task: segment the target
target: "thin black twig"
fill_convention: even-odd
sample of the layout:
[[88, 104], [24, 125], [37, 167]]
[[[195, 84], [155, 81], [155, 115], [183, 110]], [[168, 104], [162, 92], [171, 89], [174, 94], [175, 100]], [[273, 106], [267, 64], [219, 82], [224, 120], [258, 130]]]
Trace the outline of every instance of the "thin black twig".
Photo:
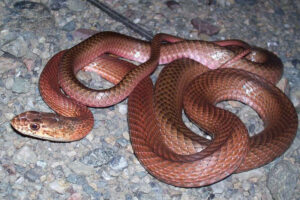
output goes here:
[[98, 8], [104, 12], [112, 18], [117, 21], [123, 24], [135, 32], [148, 40], [152, 40], [153, 36], [153, 34], [140, 26], [134, 23], [124, 16], [115, 11], [103, 3], [100, 2], [96, 0], [86, 0], [89, 2], [93, 5]]

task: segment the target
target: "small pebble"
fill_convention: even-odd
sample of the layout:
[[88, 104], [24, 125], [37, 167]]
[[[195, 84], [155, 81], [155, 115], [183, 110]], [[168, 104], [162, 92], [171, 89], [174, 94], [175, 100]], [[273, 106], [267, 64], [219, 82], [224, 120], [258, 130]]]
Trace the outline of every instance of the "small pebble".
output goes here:
[[118, 138], [116, 142], [120, 145], [120, 146], [125, 147], [127, 146], [128, 142], [129, 141], [124, 138], [119, 138], [119, 140]]
[[215, 194], [219, 194], [223, 193], [224, 189], [225, 191], [229, 183], [226, 181], [221, 181], [217, 183], [212, 185], [211, 186], [212, 189]]
[[26, 79], [20, 78], [15, 78], [12, 88], [12, 91], [16, 93], [25, 93], [29, 91], [30, 89], [30, 84]]
[[23, 146], [14, 156], [13, 158], [15, 163], [19, 164], [20, 165], [28, 164], [32, 163], [36, 163], [37, 159], [37, 158], [36, 154], [32, 151], [32, 149], [27, 146]]
[[51, 189], [57, 192], [58, 193], [62, 194], [65, 193], [65, 192], [69, 185], [64, 182], [61, 180], [56, 180], [52, 182], [49, 185], [50, 189]]
[[119, 106], [119, 111], [122, 115], [126, 115], [127, 113], [127, 105], [121, 104]]
[[289, 95], [289, 87], [288, 83], [289, 84], [287, 79], [286, 78], [282, 78], [276, 85], [277, 87], [287, 95]]
[[26, 42], [22, 36], [19, 36], [19, 37], [12, 41], [6, 44], [1, 48], [2, 50], [11, 54], [16, 57], [23, 57], [29, 50]]
[[122, 136], [127, 140], [131, 139], [129, 138], [129, 134], [126, 130], [126, 132], [123, 132]]
[[191, 23], [195, 29], [199, 31], [200, 33], [204, 33], [208, 35], [213, 35], [217, 34], [220, 30], [220, 28], [207, 22], [208, 21], [205, 21], [199, 18], [193, 18], [191, 21]]
[[51, 1], [50, 5], [50, 9], [56, 11], [57, 11], [63, 7], [64, 7], [65, 1], [63, 0], [64, 1], [58, 0], [51, 0], [50, 3]]
[[101, 174], [101, 175], [104, 179], [108, 181], [112, 179], [112, 177], [105, 171], [104, 170]]
[[127, 161], [126, 160], [123, 156], [118, 156], [114, 158], [109, 162], [110, 167], [114, 170], [120, 171], [127, 167], [128, 165]]
[[83, 164], [80, 162], [77, 161], [73, 162], [73, 163], [69, 165], [69, 168], [76, 173], [82, 175], [90, 175], [94, 173], [94, 171], [93, 167]]
[[245, 181], [250, 179], [257, 178], [262, 178], [264, 173], [263, 174], [263, 170], [261, 169], [257, 169], [259, 170], [253, 170], [245, 172], [240, 173], [235, 175], [234, 176], [241, 181], [245, 180]]
[[5, 80], [5, 86], [7, 90], [13, 89], [12, 88], [14, 84], [14, 79], [11, 77], [9, 77], [9, 78]]
[[71, 0], [73, 1], [68, 1], [67, 4], [70, 9], [77, 12], [80, 11], [84, 10], [86, 7], [86, 2], [81, 0]]
[[75, 30], [76, 27], [76, 23], [73, 21], [71, 21], [69, 22], [62, 27], [63, 30], [66, 31], [70, 32], [71, 31]]
[[24, 177], [28, 180], [32, 182], [34, 182], [38, 181], [42, 174], [42, 171], [40, 169], [36, 168], [33, 168], [29, 170], [25, 173]]
[[300, 109], [300, 88], [299, 90], [292, 93], [291, 94], [291, 98], [290, 98], [293, 104], [296, 108], [298, 111], [299, 113]]

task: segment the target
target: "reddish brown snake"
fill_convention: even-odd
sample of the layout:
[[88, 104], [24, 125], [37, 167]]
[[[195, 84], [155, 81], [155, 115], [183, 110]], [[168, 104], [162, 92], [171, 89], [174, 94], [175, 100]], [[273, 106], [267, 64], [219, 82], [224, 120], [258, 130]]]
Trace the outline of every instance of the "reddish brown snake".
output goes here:
[[[87, 134], [93, 126], [93, 116], [86, 106], [105, 107], [119, 102], [129, 95], [128, 108], [130, 135], [133, 148], [136, 155], [147, 171], [162, 181], [176, 186], [187, 187], [195, 187], [211, 184], [222, 179], [231, 174], [259, 167], [273, 160], [282, 154], [291, 144], [295, 136], [298, 124], [297, 115], [293, 106], [286, 96], [272, 84], [278, 81], [282, 72], [282, 64], [278, 57], [268, 51], [258, 48], [253, 48], [249, 55], [245, 58], [240, 46], [247, 48], [247, 44], [240, 41], [221, 41], [217, 42], [189, 41], [172, 36], [163, 34], [155, 36], [150, 47], [150, 43], [116, 33], [110, 32], [103, 32], [93, 36], [70, 49], [58, 53], [47, 64], [40, 77], [40, 91], [46, 103], [60, 115], [30, 111], [16, 116], [11, 122], [12, 126], [23, 134], [44, 139], [58, 141], [68, 141], [79, 140]], [[254, 108], [263, 120], [265, 128], [261, 133], [250, 138], [244, 125], [235, 115], [214, 106], [217, 102], [225, 100], [238, 100]], [[82, 86], [74, 75], [81, 69], [104, 53], [110, 53], [129, 59], [142, 62], [140, 66], [132, 68], [132, 64], [103, 56], [96, 61], [100, 68], [86, 67], [86, 70], [95, 71], [117, 85], [112, 88], [99, 92]], [[193, 133], [184, 125], [181, 114], [183, 104], [186, 112], [192, 121], [197, 122], [202, 129], [212, 136], [213, 140], [208, 140]], [[157, 81], [154, 94], [152, 83], [149, 76], [155, 69], [158, 64], [171, 63], [163, 70]], [[60, 90], [60, 86], [71, 99], [67, 98]], [[172, 43], [161, 44], [164, 40]]]

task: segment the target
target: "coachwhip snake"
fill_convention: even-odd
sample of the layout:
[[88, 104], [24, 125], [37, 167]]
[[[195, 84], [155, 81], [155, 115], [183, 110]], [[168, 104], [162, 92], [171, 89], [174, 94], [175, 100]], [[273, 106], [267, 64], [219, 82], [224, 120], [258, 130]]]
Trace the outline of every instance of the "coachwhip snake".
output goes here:
[[[190, 41], [164, 34], [156, 35], [151, 43], [112, 32], [100, 32], [70, 49], [59, 52], [48, 62], [40, 77], [40, 92], [44, 100], [57, 114], [29, 111], [21, 114], [12, 119], [11, 123], [14, 128], [23, 134], [48, 140], [59, 141], [72, 141], [81, 139], [92, 129], [94, 120], [92, 114], [86, 106], [99, 107], [105, 107], [116, 104], [129, 96], [128, 107], [128, 113], [131, 142], [135, 153], [142, 165], [153, 175], [160, 180], [173, 185], [183, 187], [196, 187], [211, 184], [220, 180], [231, 174], [248, 170], [259, 167], [273, 160], [285, 152], [292, 142], [295, 136], [298, 124], [297, 114], [292, 104], [286, 96], [272, 84], [278, 81], [282, 73], [282, 64], [279, 58], [269, 51], [254, 47], [247, 52], [248, 44], [237, 40], [212, 42], [198, 41]], [[229, 112], [216, 107], [215, 104], [224, 100], [236, 100], [247, 104], [257, 111], [264, 123], [264, 130], [255, 136], [249, 137], [245, 127], [239, 118]], [[85, 87], [76, 79], [75, 74], [82, 68], [89, 71], [94, 71], [115, 84], [112, 88], [99, 91]], [[186, 114], [214, 139], [208, 140], [190, 131], [184, 124], [182, 120], [182, 109], [184, 105]], [[154, 89], [149, 75], [154, 71], [158, 64], [170, 63], [162, 71], [157, 81]], [[107, 53], [143, 63], [135, 68], [133, 64], [105, 55]], [[97, 63], [95, 68], [88, 64], [92, 62]], [[68, 96], [61, 92], [60, 86]]]

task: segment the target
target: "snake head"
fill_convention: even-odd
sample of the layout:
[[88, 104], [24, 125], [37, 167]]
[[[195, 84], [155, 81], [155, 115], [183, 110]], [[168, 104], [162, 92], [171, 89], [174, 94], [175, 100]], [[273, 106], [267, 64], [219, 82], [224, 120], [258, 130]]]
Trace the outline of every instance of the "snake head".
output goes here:
[[58, 130], [57, 127], [63, 127], [60, 125], [60, 121], [59, 116], [53, 113], [47, 113], [31, 111], [29, 111], [18, 115], [13, 118], [10, 122], [13, 128], [17, 130], [19, 132], [24, 135], [33, 137], [43, 139], [54, 141], [62, 141], [59, 136], [59, 132], [62, 130]]

